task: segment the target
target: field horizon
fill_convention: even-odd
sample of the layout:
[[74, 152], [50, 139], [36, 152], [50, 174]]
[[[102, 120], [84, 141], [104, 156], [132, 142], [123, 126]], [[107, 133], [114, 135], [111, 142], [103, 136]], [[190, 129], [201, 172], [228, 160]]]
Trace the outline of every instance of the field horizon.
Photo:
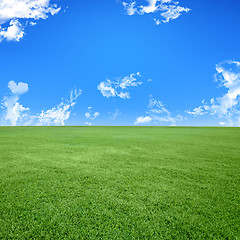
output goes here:
[[239, 212], [240, 191], [239, 187], [240, 135], [240, 128], [224, 127], [207, 127], [179, 126], [175, 127], [135, 126], [74, 126], [52, 127], [6, 127], [0, 127], [0, 239], [185, 239], [236, 239], [240, 238], [239, 229]]

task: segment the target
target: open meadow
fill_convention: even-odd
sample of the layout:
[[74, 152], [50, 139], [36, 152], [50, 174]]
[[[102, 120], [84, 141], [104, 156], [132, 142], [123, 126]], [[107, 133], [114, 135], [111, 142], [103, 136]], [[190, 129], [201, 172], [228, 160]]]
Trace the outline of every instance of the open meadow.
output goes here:
[[239, 239], [240, 210], [240, 128], [152, 127], [0, 127], [0, 239]]

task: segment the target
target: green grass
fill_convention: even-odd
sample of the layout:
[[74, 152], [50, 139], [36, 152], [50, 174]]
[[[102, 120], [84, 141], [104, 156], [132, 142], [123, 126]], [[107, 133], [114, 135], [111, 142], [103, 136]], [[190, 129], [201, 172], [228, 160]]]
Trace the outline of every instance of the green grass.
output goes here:
[[240, 128], [206, 128], [146, 127], [0, 127], [0, 239], [239, 239], [240, 205]]

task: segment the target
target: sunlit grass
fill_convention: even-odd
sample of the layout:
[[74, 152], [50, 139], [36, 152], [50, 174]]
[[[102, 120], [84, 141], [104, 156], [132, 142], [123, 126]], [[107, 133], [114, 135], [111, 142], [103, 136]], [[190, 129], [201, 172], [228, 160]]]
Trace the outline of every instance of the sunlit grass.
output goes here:
[[146, 239], [236, 239], [239, 235], [239, 204], [240, 128], [200, 128], [116, 127], [1, 127], [0, 135], [0, 239]]

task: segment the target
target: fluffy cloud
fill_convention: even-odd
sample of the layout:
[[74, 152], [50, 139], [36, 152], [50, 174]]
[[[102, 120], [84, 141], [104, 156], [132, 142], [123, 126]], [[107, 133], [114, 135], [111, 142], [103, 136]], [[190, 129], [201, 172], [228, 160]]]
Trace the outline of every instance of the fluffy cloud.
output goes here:
[[20, 120], [20, 122], [23, 118], [27, 116], [26, 111], [30, 110], [28, 109], [30, 108], [26, 108], [18, 102], [18, 97], [5, 97], [2, 103], [2, 106], [7, 109], [6, 110], [4, 117], [4, 119], [7, 123], [9, 121], [11, 125], [12, 126], [16, 126], [18, 121]]
[[240, 126], [239, 120], [240, 118], [240, 62], [236, 61], [225, 61], [216, 65], [216, 70], [217, 72], [214, 77], [217, 82], [219, 82], [219, 86], [227, 89], [227, 91], [222, 97], [212, 98], [207, 105], [203, 100], [202, 105], [192, 111], [187, 111], [187, 113], [192, 114], [196, 116], [210, 114], [226, 120], [227, 121], [226, 125], [233, 126], [235, 125]]
[[211, 100], [211, 106], [210, 108], [213, 113], [221, 116], [226, 115], [232, 115], [232, 112], [240, 110], [235, 107], [239, 107], [240, 99], [239, 100], [240, 92], [240, 62], [234, 61], [227, 61], [217, 65], [216, 68], [217, 72], [215, 76], [216, 81], [220, 82], [220, 86], [224, 87], [227, 89], [227, 93], [225, 94], [221, 97], [214, 99]]
[[138, 117], [135, 122], [134, 124], [137, 125], [137, 124], [148, 123], [152, 121], [152, 118], [148, 116], [144, 117], [140, 116], [142, 117]]
[[91, 114], [90, 116], [90, 113], [86, 112], [88, 113], [85, 113], [85, 117], [88, 118], [90, 118]]
[[4, 111], [3, 119], [6, 125], [10, 125], [14, 126], [19, 125], [35, 125], [39, 126], [48, 125], [46, 126], [53, 125], [64, 125], [65, 121], [69, 119], [71, 113], [71, 109], [73, 108], [76, 103], [77, 98], [81, 95], [81, 90], [72, 90], [70, 94], [69, 99], [64, 100], [58, 105], [50, 109], [46, 110], [42, 110], [40, 114], [34, 115], [30, 115], [29, 112], [30, 109], [25, 107], [19, 103], [19, 99], [22, 94], [28, 92], [28, 84], [20, 82], [18, 84], [13, 81], [8, 82], [8, 87], [10, 91], [10, 95], [3, 98], [2, 103], [2, 107]]
[[163, 103], [161, 101], [154, 99], [151, 95], [150, 98], [148, 108], [149, 110], [145, 113], [149, 116], [142, 117], [138, 117], [135, 122], [135, 125], [141, 123], [146, 123], [153, 122], [157, 125], [161, 123], [169, 123], [173, 126], [175, 126], [177, 121], [182, 121], [183, 119], [184, 118], [180, 115], [179, 115], [176, 117], [172, 117], [171, 113], [165, 108]]
[[28, 91], [28, 85], [29, 84], [20, 82], [18, 84], [11, 80], [8, 84], [8, 88], [9, 88], [11, 92], [9, 96], [5, 96], [2, 101], [2, 108], [5, 110], [4, 115], [4, 120], [8, 126], [9, 121], [11, 126], [17, 126], [17, 122], [23, 120], [26, 116], [27, 118], [27, 113], [26, 113], [29, 109], [29, 108], [22, 107], [24, 106], [19, 103], [19, 98], [20, 96]]
[[100, 90], [103, 96], [108, 98], [111, 97], [115, 97], [116, 95], [115, 90], [112, 86], [115, 84], [109, 80], [105, 80], [107, 81], [101, 82], [98, 86], [98, 90]]
[[[88, 112], [85, 113], [85, 118], [91, 120], [92, 121], [96, 119], [100, 114], [99, 112], [92, 113], [92, 107], [88, 107]], [[92, 126], [92, 122], [88, 121], [86, 122], [85, 123], [85, 124], [90, 126], [91, 124]]]
[[23, 38], [24, 34], [24, 30], [30, 20], [30, 26], [34, 26], [36, 23], [32, 20], [47, 19], [49, 15], [54, 15], [58, 13], [61, 9], [55, 4], [51, 4], [49, 0], [0, 0], [0, 42], [4, 39], [11, 41], [18, 41]]
[[23, 27], [21, 23], [17, 20], [11, 20], [9, 24], [9, 27], [5, 28], [6, 29], [1, 30], [1, 25], [0, 28], [0, 41], [5, 38], [6, 40], [11, 41], [13, 40], [18, 41], [23, 38], [24, 34]]
[[132, 15], [137, 14], [141, 15], [148, 14], [154, 14], [159, 13], [160, 17], [154, 18], [155, 23], [158, 25], [162, 23], [167, 23], [171, 20], [177, 19], [180, 16], [185, 12], [187, 13], [191, 10], [188, 8], [182, 7], [178, 5], [179, 3], [172, 0], [147, 0], [145, 1], [149, 4], [147, 5], [141, 5], [136, 3], [140, 1], [122, 2], [122, 3], [127, 15]]
[[122, 3], [127, 13], [127, 15], [130, 15], [131, 16], [135, 14], [136, 12], [137, 14], [137, 8], [135, 7], [136, 3], [135, 1], [133, 2], [128, 3], [124, 2]]
[[130, 76], [126, 76], [115, 81], [112, 81], [108, 79], [107, 80], [100, 83], [97, 88], [101, 92], [103, 96], [108, 98], [111, 97], [119, 97], [123, 99], [127, 99], [130, 98], [130, 93], [127, 91], [129, 88], [136, 87], [142, 84], [143, 82], [137, 79], [141, 77], [140, 73], [139, 72], [135, 74], [130, 74]]
[[18, 84], [13, 81], [10, 81], [8, 84], [8, 88], [10, 89], [12, 93], [16, 95], [20, 95], [25, 93], [28, 92], [29, 88], [28, 90], [28, 85], [27, 83], [19, 82]]

